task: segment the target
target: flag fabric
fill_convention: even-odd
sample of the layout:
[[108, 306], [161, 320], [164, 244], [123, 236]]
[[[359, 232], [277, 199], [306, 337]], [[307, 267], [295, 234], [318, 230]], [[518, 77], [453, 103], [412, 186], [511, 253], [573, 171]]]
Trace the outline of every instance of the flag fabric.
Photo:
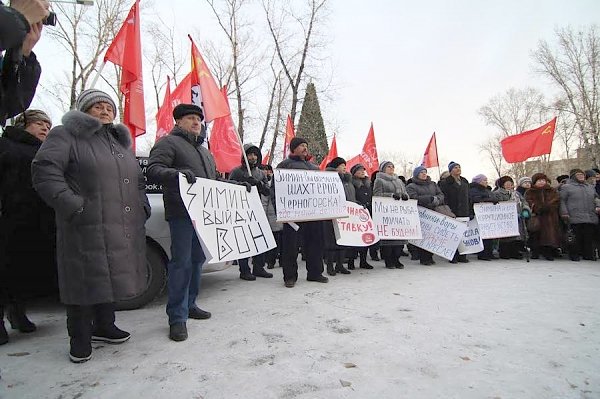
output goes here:
[[143, 85], [142, 62], [139, 10], [139, 0], [136, 0], [122, 26], [109, 47], [104, 58], [104, 62], [109, 61], [122, 67], [121, 73], [120, 90], [124, 97], [123, 124], [129, 128], [134, 138], [145, 133], [146, 127]]
[[509, 163], [523, 162], [532, 157], [548, 154], [551, 152], [557, 117], [547, 123], [535, 129], [523, 132], [522, 133], [506, 137], [500, 142], [504, 159]]
[[326, 169], [326, 165], [330, 162], [335, 158], [338, 157], [337, 145], [336, 140], [336, 136], [334, 135], [330, 148], [328, 153], [321, 163], [320, 166], [321, 171]]
[[156, 116], [157, 129], [156, 134], [156, 140], [157, 140], [166, 135], [172, 130], [174, 126], [173, 115], [173, 101], [171, 96], [170, 83], [170, 79], [171, 78], [167, 77], [167, 81], [165, 94], [163, 102], [161, 106], [158, 110]]
[[421, 165], [426, 168], [434, 167], [435, 166], [439, 166], [437, 146], [436, 140], [436, 136], [435, 132], [434, 132], [426, 148]]
[[283, 159], [286, 159], [287, 157], [290, 152], [290, 143], [291, 141], [295, 136], [294, 126], [290, 115], [287, 116], [285, 137], [283, 151]]
[[[222, 173], [229, 173], [235, 168], [241, 165], [242, 151], [239, 142], [238, 136], [231, 115], [229, 115], [215, 119], [211, 131], [210, 150], [215, 160], [218, 171]], [[227, 106], [228, 106], [227, 89], [225, 85], [220, 92]]]
[[371, 122], [371, 125], [361, 153], [358, 155], [348, 160], [346, 164], [347, 170], [348, 170], [353, 166], [359, 163], [363, 165], [368, 174], [371, 175], [379, 169], [379, 163], [377, 149], [374, 132], [373, 124]]
[[180, 104], [192, 104], [192, 73], [190, 72], [183, 78], [173, 91], [171, 95], [172, 108]]
[[191, 37], [188, 35], [191, 42], [192, 76], [191, 77], [192, 103], [202, 107], [203, 108], [206, 122], [210, 122], [216, 119], [230, 115], [230, 109], [227, 102], [218, 87], [204, 60]]
[[271, 155], [270, 149], [263, 159], [262, 162], [263, 165], [268, 165], [270, 161]]

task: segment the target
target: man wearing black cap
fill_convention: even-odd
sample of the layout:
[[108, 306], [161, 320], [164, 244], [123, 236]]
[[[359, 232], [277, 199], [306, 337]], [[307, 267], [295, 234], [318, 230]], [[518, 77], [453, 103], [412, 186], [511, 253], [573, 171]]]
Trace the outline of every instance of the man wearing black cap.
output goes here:
[[171, 235], [171, 260], [168, 265], [168, 301], [166, 309], [169, 318], [170, 332], [169, 337], [176, 342], [187, 339], [186, 322], [188, 318], [199, 319], [209, 319], [211, 314], [199, 308], [195, 302], [199, 291], [202, 265], [206, 259], [187, 211], [179, 193], [178, 174], [182, 173], [190, 184], [195, 182], [197, 177], [216, 180], [217, 174], [215, 161], [209, 150], [202, 145], [205, 139], [202, 123], [204, 116], [200, 107], [192, 104], [178, 104], [173, 111], [175, 125], [170, 134], [157, 141], [150, 153], [147, 173], [149, 177], [162, 183], [165, 212], [165, 218], [169, 224]]
[[[297, 232], [288, 224], [284, 225], [281, 238], [281, 252], [280, 263], [283, 269], [284, 281], [286, 287], [290, 288], [294, 287], [298, 277], [298, 267], [297, 263], [298, 247], [298, 235], [300, 234], [303, 239], [303, 246], [306, 257], [307, 280], [324, 283], [328, 283], [328, 278], [322, 275], [323, 271], [323, 253], [324, 249], [322, 221], [310, 221], [306, 222], [297, 223], [300, 228]], [[278, 169], [320, 170], [317, 166], [310, 162], [311, 157], [308, 152], [307, 140], [295, 136], [290, 142], [290, 155], [277, 166]]]
[[[469, 183], [465, 178], [461, 176], [461, 165], [453, 161], [448, 164], [449, 176], [439, 182], [439, 186], [443, 193], [447, 204], [451, 209], [454, 214], [458, 217], [470, 217], [469, 187]], [[449, 263], [456, 263], [458, 262], [465, 263], [469, 262], [466, 255], [459, 255], [458, 250], [455, 253], [453, 258]]]

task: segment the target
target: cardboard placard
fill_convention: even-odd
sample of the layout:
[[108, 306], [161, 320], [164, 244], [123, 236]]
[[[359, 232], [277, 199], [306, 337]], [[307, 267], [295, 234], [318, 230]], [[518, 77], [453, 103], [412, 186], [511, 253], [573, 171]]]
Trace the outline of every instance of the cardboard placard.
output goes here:
[[419, 240], [409, 240], [411, 244], [447, 259], [451, 260], [454, 255], [467, 227], [466, 224], [455, 219], [423, 207], [418, 207], [423, 238]]
[[457, 218], [457, 220], [464, 222], [467, 226], [462, 239], [458, 247], [458, 252], [462, 255], [480, 253], [484, 248], [482, 240], [479, 234], [479, 227], [476, 219], [469, 220], [469, 218]]
[[421, 224], [419, 220], [419, 213], [416, 200], [399, 201], [388, 197], [378, 197], [374, 196], [372, 200], [373, 218], [376, 228], [377, 235], [383, 240], [399, 240], [418, 239], [422, 238], [421, 228]]
[[520, 236], [517, 209], [517, 203], [513, 201], [503, 201], [496, 204], [490, 203], [476, 203], [473, 207], [479, 228], [479, 232], [482, 239], [489, 239]]
[[345, 201], [349, 216], [348, 218], [338, 219], [334, 220], [333, 226], [335, 231], [336, 241], [338, 245], [353, 247], [362, 247], [369, 246], [379, 241], [379, 238], [376, 233], [372, 219], [367, 209], [360, 205], [350, 201]]

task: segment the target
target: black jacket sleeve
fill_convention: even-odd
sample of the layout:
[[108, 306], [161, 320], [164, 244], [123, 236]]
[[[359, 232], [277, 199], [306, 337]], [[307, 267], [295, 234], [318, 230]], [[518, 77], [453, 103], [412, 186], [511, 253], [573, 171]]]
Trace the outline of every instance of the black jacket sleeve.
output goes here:
[[32, 102], [41, 73], [41, 68], [33, 51], [28, 57], [20, 57], [20, 49], [16, 49], [7, 51], [4, 58], [2, 68], [0, 86], [0, 122], [4, 122], [5, 119], [12, 117], [26, 110]]
[[3, 5], [0, 1], [0, 52], [5, 50], [22, 46], [25, 37], [29, 31], [30, 28], [28, 22], [24, 16], [14, 9]]

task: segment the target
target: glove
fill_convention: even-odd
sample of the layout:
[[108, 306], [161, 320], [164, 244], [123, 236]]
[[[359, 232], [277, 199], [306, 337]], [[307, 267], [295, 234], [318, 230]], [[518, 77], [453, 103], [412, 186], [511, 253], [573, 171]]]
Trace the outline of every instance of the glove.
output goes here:
[[493, 203], [493, 205], [495, 205], [499, 204], [499, 201], [495, 200], [491, 203]]
[[405, 201], [409, 200], [409, 198], [408, 194], [404, 193], [403, 193], [401, 197], [402, 200]]
[[434, 196], [432, 196], [432, 198], [431, 202], [434, 207], [438, 206], [439, 204], [440, 206], [440, 202], [438, 198], [439, 197]]
[[246, 182], [250, 184], [252, 186], [258, 186], [260, 183], [257, 179], [251, 176], [250, 177], [246, 179]]
[[401, 198], [402, 197], [398, 194], [394, 193], [392, 196], [393, 199], [396, 200], [400, 200]]
[[189, 184], [194, 184], [196, 180], [196, 176], [194, 172], [188, 169], [178, 171], [181, 173], [185, 176], [186, 179]]
[[251, 184], [247, 182], [244, 182], [240, 184], [244, 186], [245, 186], [247, 191], [247, 192], [251, 192], [252, 186]]
[[521, 213], [521, 217], [524, 219], [529, 219], [531, 216], [530, 211], [526, 209], [523, 209]]
[[260, 183], [257, 187], [260, 194], [264, 196], [270, 196], [271, 192], [270, 193], [270, 188], [264, 184]]

